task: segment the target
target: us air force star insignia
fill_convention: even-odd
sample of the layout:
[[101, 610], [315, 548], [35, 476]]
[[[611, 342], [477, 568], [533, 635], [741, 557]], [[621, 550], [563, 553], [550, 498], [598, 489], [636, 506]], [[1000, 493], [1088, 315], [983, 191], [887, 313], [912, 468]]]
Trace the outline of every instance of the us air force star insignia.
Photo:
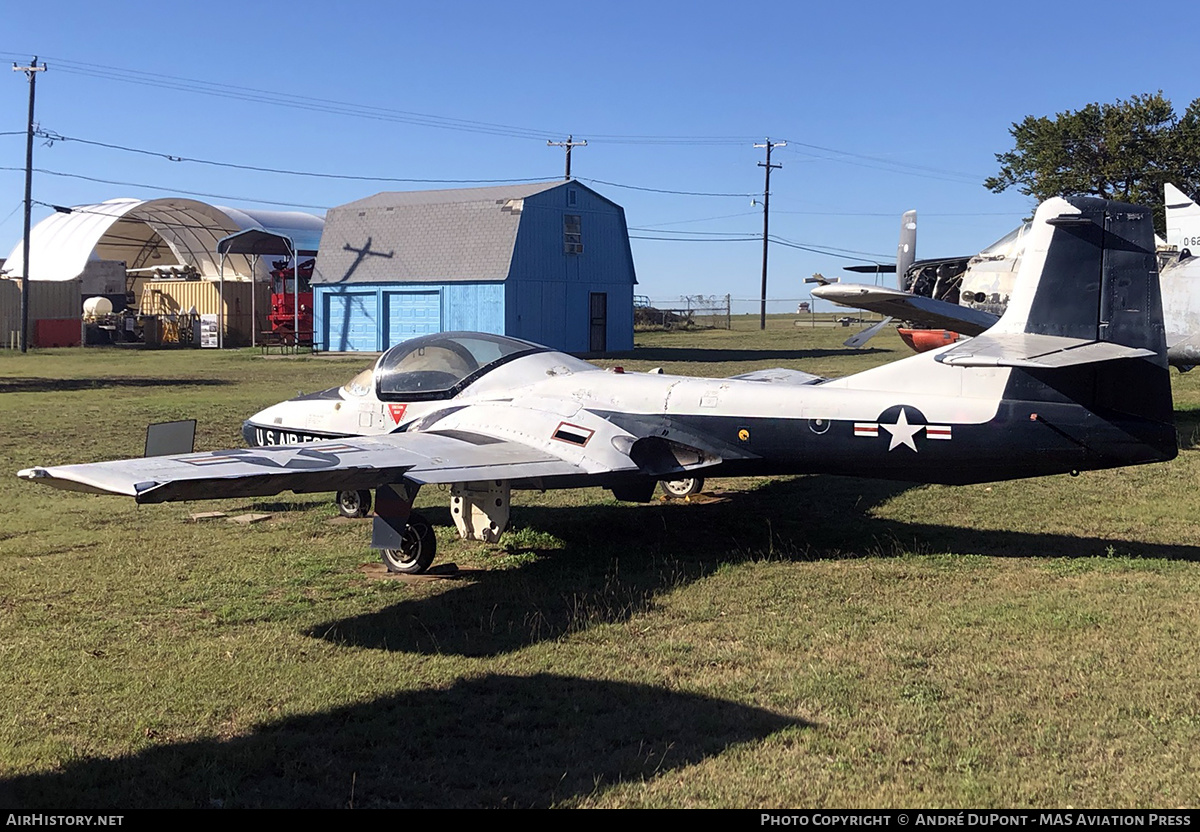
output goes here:
[[336, 452], [352, 452], [360, 449], [347, 445], [340, 444], [325, 446], [318, 450], [301, 445], [293, 446], [282, 446], [277, 449], [260, 448], [252, 449], [239, 449], [181, 458], [181, 461], [201, 467], [235, 463], [245, 464], [267, 468], [295, 470], [315, 470], [328, 468], [339, 464], [341, 460]]
[[925, 440], [952, 440], [952, 425], [943, 424], [939, 425], [928, 424], [924, 415], [919, 409], [906, 405], [896, 405], [883, 410], [877, 422], [853, 422], [853, 433], [855, 437], [875, 438], [879, 436], [881, 428], [889, 434], [889, 452], [904, 444], [915, 452], [918, 452], [916, 437], [923, 432]]
[[880, 423], [880, 427], [889, 432], [891, 436], [888, 450], [890, 451], [902, 444], [908, 446], [916, 453], [917, 449], [914, 436], [926, 427], [922, 424], [909, 424], [905, 410], [902, 406], [899, 416], [894, 424]]

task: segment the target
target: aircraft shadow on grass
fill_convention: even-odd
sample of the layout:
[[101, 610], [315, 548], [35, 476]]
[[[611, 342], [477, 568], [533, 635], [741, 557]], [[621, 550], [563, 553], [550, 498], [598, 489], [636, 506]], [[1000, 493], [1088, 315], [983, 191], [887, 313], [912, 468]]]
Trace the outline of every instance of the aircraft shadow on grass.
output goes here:
[[[913, 486], [909, 484], [826, 476], [774, 481], [752, 492], [734, 494], [724, 502], [705, 505], [604, 505], [589, 507], [515, 507], [514, 522], [558, 537], [564, 548], [532, 551], [539, 559], [515, 568], [483, 572], [462, 585], [433, 596], [403, 601], [375, 613], [323, 623], [307, 631], [310, 636], [342, 644], [401, 652], [493, 657], [601, 624], [623, 622], [649, 609], [657, 597], [713, 573], [721, 564], [761, 559], [798, 561], [918, 552], [959, 552], [1000, 557], [1087, 557], [1103, 555], [1113, 547], [1132, 556], [1200, 561], [1200, 547], [1156, 544], [1102, 537], [970, 529], [930, 523], [912, 523], [869, 516], [868, 511]], [[434, 511], [428, 513], [435, 523], [450, 521]]]
[[210, 378], [157, 378], [151, 377], [109, 378], [103, 377], [93, 378], [67, 379], [32, 377], [2, 377], [0, 381], [0, 393], [55, 392], [65, 392], [114, 388], [147, 388], [160, 387], [176, 389], [194, 386], [222, 386], [232, 383], [226, 380]]
[[446, 808], [497, 807], [546, 807], [577, 797], [597, 794], [621, 782], [642, 782], [719, 754], [732, 745], [759, 740], [783, 729], [812, 727], [802, 720], [722, 700], [641, 685], [536, 674], [529, 677], [493, 676], [459, 681], [448, 689], [405, 692], [360, 704], [264, 724], [248, 736], [156, 746], [126, 758], [73, 760], [55, 772], [0, 779], [0, 803], [10, 811], [121, 811], [135, 808], [280, 807], [309, 808], [377, 807]]
[[1174, 415], [1180, 450], [1190, 450], [1200, 446], [1200, 409], [1180, 409], [1176, 408]]

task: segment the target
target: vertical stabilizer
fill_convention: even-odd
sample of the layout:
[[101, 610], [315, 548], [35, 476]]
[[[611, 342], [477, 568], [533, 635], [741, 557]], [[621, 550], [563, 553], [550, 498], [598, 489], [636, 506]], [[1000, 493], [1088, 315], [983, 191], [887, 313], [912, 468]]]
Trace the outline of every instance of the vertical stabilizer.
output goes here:
[[1171, 183], [1164, 183], [1164, 196], [1166, 219], [1166, 243], [1181, 250], [1187, 249], [1194, 254], [1200, 254], [1200, 206]]
[[1151, 212], [1143, 207], [1088, 197], [1047, 199], [1037, 210], [1011, 300], [1005, 313], [988, 335], [1038, 335], [1112, 344], [1153, 353], [1145, 359], [1165, 368], [1165, 341]]

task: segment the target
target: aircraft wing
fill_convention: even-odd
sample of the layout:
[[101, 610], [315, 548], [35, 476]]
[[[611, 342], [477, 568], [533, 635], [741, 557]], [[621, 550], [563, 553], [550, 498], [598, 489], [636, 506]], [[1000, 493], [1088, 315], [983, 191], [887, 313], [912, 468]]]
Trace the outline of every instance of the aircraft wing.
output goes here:
[[937, 361], [951, 366], [986, 367], [1059, 368], [1122, 358], [1151, 357], [1156, 354], [1151, 350], [1134, 348], [1106, 341], [1090, 341], [1076, 338], [1026, 333], [1007, 333], [1003, 334], [985, 334], [953, 347], [936, 356]]
[[995, 315], [944, 301], [936, 300], [900, 290], [885, 287], [850, 284], [831, 284], [812, 288], [812, 296], [845, 306], [862, 309], [929, 327], [948, 330], [971, 336], [979, 335], [1000, 320]]
[[298, 493], [368, 489], [399, 481], [403, 476], [422, 484], [462, 482], [490, 479], [518, 479], [585, 473], [581, 467], [525, 444], [459, 431], [431, 432], [391, 434], [276, 447], [263, 447], [27, 469], [18, 472], [18, 477], [68, 490], [129, 496], [142, 503], [233, 497], [268, 496], [290, 490]]

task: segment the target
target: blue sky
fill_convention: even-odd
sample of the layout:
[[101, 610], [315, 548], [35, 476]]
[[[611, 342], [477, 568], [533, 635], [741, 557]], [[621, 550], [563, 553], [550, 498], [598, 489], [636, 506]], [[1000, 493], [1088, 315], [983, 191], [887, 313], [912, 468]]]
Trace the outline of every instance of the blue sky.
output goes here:
[[[626, 209], [642, 294], [665, 300], [688, 294], [758, 296], [761, 256], [761, 233], [762, 152], [753, 142], [787, 140], [772, 158], [785, 166], [772, 174], [771, 233], [796, 245], [848, 251], [848, 257], [893, 256], [901, 212], [919, 210], [919, 256], [974, 253], [1015, 226], [1033, 205], [1017, 192], [993, 195], [980, 184], [997, 169], [993, 155], [1011, 148], [1011, 122], [1160, 90], [1182, 111], [1199, 94], [1195, 3], [1089, 4], [843, 3], [757, 5], [671, 2], [345, 3], [280, 2], [183, 4], [64, 2], [6, 6], [0, 59], [25, 64], [35, 53], [50, 66], [38, 79], [37, 121], [57, 134], [197, 159], [329, 174], [440, 180], [556, 179], [563, 173], [563, 152], [545, 145], [573, 135], [590, 143], [573, 155], [573, 174]], [[245, 207], [333, 206], [383, 190], [453, 187], [278, 175], [180, 162], [66, 141], [35, 147], [35, 167], [152, 188], [46, 175], [34, 177], [35, 201], [74, 205], [121, 196], [152, 197], [200, 191], [208, 202]], [[771, 246], [770, 293], [779, 312], [807, 293], [802, 279], [817, 271], [833, 276], [851, 260], [778, 244]], [[21, 237], [24, 135], [0, 136], [0, 257]], [[28, 86], [23, 75], [10, 71], [0, 86], [0, 133], [25, 130]], [[620, 186], [712, 194], [659, 193]], [[50, 211], [36, 205], [35, 222]]]

